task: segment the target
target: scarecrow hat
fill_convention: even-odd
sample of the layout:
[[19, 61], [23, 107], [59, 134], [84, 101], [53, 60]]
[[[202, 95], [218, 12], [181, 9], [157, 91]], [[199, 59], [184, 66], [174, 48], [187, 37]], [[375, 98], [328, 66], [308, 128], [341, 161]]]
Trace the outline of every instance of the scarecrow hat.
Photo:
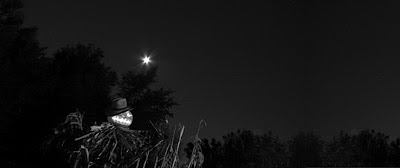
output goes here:
[[127, 107], [127, 102], [125, 98], [117, 98], [112, 101], [111, 109], [105, 112], [105, 115], [108, 116], [112, 116], [117, 115], [121, 113], [125, 112], [129, 110], [131, 110], [131, 109], [128, 105]]

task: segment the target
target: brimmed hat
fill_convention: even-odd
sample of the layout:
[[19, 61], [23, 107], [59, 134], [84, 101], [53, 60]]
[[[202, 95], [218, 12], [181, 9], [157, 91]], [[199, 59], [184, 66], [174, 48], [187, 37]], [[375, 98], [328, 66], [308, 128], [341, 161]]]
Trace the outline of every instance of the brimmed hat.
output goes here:
[[111, 107], [112, 108], [105, 112], [106, 117], [107, 116], [112, 116], [125, 112], [129, 110], [131, 110], [131, 109], [127, 104], [127, 102], [125, 98], [117, 98], [113, 100]]

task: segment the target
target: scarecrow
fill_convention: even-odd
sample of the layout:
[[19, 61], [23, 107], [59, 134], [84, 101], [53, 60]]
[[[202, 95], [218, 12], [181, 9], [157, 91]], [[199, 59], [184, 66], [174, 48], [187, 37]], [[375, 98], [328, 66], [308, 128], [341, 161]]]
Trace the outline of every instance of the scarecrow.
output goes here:
[[[65, 122], [55, 129], [54, 134], [43, 144], [43, 150], [55, 145], [59, 149], [65, 154], [70, 165], [74, 168], [117, 168], [144, 167], [148, 166], [160, 168], [177, 168], [179, 165], [179, 155], [178, 153], [184, 130], [184, 125], [177, 130], [176, 127], [170, 140], [166, 141], [164, 134], [155, 128], [157, 132], [157, 138], [152, 137], [148, 131], [143, 131], [133, 130], [129, 128], [133, 121], [133, 115], [126, 99], [122, 98], [118, 98], [113, 100], [111, 107], [105, 114], [108, 122], [104, 122], [99, 125], [90, 126], [90, 128], [83, 125], [83, 115], [78, 111], [74, 113], [70, 113], [66, 118]], [[197, 134], [194, 143], [196, 147], [193, 149], [192, 154], [188, 168], [196, 167], [201, 167], [203, 159], [200, 147], [200, 140]]]
[[105, 114], [108, 122], [104, 122], [99, 125], [90, 126], [90, 131], [86, 131], [82, 123], [83, 115], [78, 112], [72, 113], [68, 115], [65, 122], [55, 129], [54, 135], [48, 140], [44, 146], [50, 146], [55, 141], [57, 146], [62, 149], [68, 154], [68, 162], [74, 167], [81, 167], [85, 168], [100, 167], [108, 168], [115, 167], [131, 167], [141, 163], [140, 159], [145, 158], [146, 160], [151, 151], [162, 143], [160, 140], [158, 143], [150, 142], [149, 134], [145, 131], [132, 130], [128, 128], [132, 123], [133, 119], [133, 115], [130, 108], [127, 104], [126, 98], [118, 98], [113, 100], [111, 107]]

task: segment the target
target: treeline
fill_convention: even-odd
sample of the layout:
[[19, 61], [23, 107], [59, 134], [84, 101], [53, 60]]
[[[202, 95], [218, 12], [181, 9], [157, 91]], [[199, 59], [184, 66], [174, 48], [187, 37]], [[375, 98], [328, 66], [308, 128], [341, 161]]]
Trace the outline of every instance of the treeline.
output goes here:
[[[261, 134], [257, 134], [247, 130], [239, 130], [236, 132], [232, 132], [224, 136], [221, 141], [214, 139], [202, 139], [201, 145], [204, 156], [203, 168], [246, 168], [289, 167], [320, 167], [324, 166], [329, 167], [395, 167], [400, 166], [400, 138], [396, 138], [394, 141], [389, 140], [389, 136], [381, 132], [366, 129], [351, 134], [343, 131], [329, 140], [323, 141], [320, 136], [312, 132], [300, 132], [286, 141], [281, 140], [270, 132]], [[193, 143], [188, 143], [184, 151], [189, 154], [193, 147]]]
[[37, 38], [37, 27], [23, 27], [24, 14], [20, 11], [23, 6], [20, 0], [0, 0], [0, 129], [0, 167], [46, 167], [46, 163], [51, 167], [61, 167], [62, 157], [56, 154], [43, 155], [41, 148], [47, 136], [54, 133], [53, 128], [64, 121], [67, 114], [78, 110], [84, 114], [86, 127], [106, 120], [104, 112], [110, 108], [110, 103], [114, 96], [123, 97], [127, 99], [134, 112], [134, 119], [131, 129], [141, 129], [154, 130], [152, 125], [163, 124], [166, 118], [174, 115], [169, 111], [176, 103], [170, 90], [161, 88], [157, 89], [150, 88], [151, 84], [156, 83], [157, 67], [147, 68], [146, 73], [133, 71], [122, 73], [120, 79], [111, 67], [107, 66], [103, 63], [104, 54], [102, 50], [91, 44], [73, 44], [59, 48], [55, 53], [46, 54], [46, 47], [41, 46]]

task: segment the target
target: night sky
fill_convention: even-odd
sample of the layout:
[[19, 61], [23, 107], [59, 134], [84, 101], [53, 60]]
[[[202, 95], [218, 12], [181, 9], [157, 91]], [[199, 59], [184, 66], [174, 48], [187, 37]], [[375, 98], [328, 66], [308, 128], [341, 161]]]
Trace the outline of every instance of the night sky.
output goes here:
[[208, 125], [202, 129], [200, 136], [208, 138], [213, 137], [219, 138], [226, 133], [240, 129], [247, 129], [255, 131], [270, 130], [284, 138], [294, 134], [299, 130], [313, 130], [325, 137], [337, 134], [341, 129], [347, 131], [368, 128], [372, 128], [394, 136], [400, 136], [400, 9], [400, 3], [356, 1], [332, 2], [269, 1], [169, 1], [156, 1], [64, 0], [49, 1], [41, 0], [25, 0], [25, 26], [37, 26], [39, 30], [38, 38], [42, 45], [49, 47], [46, 52], [49, 56], [60, 47], [78, 42], [94, 44], [105, 51], [104, 63], [120, 73], [135, 69], [140, 64], [143, 50], [155, 50], [152, 65], [159, 66], [158, 85], [177, 91], [173, 94], [181, 105], [174, 109], [175, 117], [172, 123], [183, 123], [189, 130], [188, 134], [193, 134], [200, 120], [204, 119]]

